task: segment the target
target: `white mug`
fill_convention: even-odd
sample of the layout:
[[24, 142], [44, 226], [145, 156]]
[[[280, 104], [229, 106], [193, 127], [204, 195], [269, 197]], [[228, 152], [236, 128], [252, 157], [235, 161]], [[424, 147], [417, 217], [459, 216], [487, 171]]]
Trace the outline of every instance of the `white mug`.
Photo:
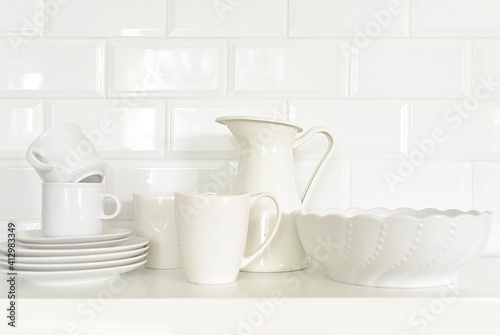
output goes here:
[[[42, 183], [42, 210], [41, 223], [43, 235], [47, 237], [59, 237], [72, 236], [95, 235], [103, 233], [103, 220], [107, 220], [115, 218], [121, 212], [121, 201], [116, 197], [109, 194], [105, 194], [105, 186], [101, 183]], [[111, 214], [104, 214], [104, 201], [107, 197], [116, 203], [116, 210]]]
[[[240, 270], [260, 255], [273, 239], [279, 226], [281, 214], [278, 202], [272, 194], [266, 193], [260, 193], [252, 196], [248, 193], [237, 195], [223, 195], [196, 193], [175, 193], [175, 204], [178, 238], [185, 271], [188, 281], [199, 284], [223, 284], [235, 281]], [[249, 255], [245, 256], [250, 209], [259, 198], [270, 198], [276, 206], [276, 223], [272, 231], [258, 248]]]
[[93, 182], [98, 183], [102, 182], [104, 178], [105, 164], [92, 144], [82, 131], [80, 127], [74, 124], [61, 124], [50, 129], [35, 139], [27, 150], [26, 157], [44, 182], [59, 182], [63, 183], [76, 182]]
[[135, 223], [136, 231], [136, 235], [149, 239], [149, 252], [146, 267], [153, 269], [173, 269], [182, 267], [182, 260], [179, 248], [175, 218], [174, 195], [159, 195], [133, 194]]

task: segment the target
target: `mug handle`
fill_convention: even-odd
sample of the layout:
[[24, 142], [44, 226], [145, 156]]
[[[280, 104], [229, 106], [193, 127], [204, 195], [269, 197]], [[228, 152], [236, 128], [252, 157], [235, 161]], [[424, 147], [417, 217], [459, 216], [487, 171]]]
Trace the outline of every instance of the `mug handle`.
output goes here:
[[41, 161], [40, 161], [38, 157], [42, 157], [46, 156], [42, 149], [36, 148], [29, 148], [27, 152], [27, 153], [26, 157], [29, 162], [35, 169], [43, 171], [49, 171], [53, 169], [53, 165], [48, 164]]
[[254, 260], [258, 257], [274, 238], [279, 227], [281, 220], [281, 212], [280, 208], [279, 203], [275, 196], [269, 193], [263, 192], [265, 193], [260, 193], [256, 194], [251, 197], [251, 208], [255, 202], [261, 198], [267, 197], [273, 201], [275, 205], [277, 213], [275, 226], [271, 233], [266, 240], [262, 243], [258, 249], [254, 251], [251, 255], [243, 258], [240, 264], [240, 269], [245, 267]]
[[101, 214], [100, 218], [103, 220], [107, 220], [115, 218], [120, 212], [122, 207], [121, 201], [115, 196], [110, 194], [102, 194], [101, 197], [104, 202], [105, 197], [106, 198], [112, 199], [115, 203], [116, 205], [116, 209], [114, 213], [110, 214], [101, 213]]

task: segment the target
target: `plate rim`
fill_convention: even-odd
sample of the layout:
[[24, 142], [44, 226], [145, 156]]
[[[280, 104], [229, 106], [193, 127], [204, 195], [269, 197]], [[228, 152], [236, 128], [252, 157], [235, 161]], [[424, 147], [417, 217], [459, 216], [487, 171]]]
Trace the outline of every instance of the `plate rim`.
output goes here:
[[[64, 256], [87, 255], [99, 253], [107, 253], [130, 250], [142, 247], [149, 243], [149, 239], [143, 237], [137, 236], [131, 236], [131, 238], [122, 243], [132, 242], [136, 239], [136, 242], [132, 244], [120, 245], [109, 247], [93, 248], [71, 249], [41, 249], [27, 248], [23, 247], [21, 251], [16, 247], [15, 248], [16, 255], [23, 256], [30, 256], [34, 257], [39, 256]], [[0, 253], [6, 254], [5, 250], [6, 248], [6, 242], [0, 242]]]
[[[128, 236], [131, 234], [131, 230], [127, 228], [114, 228], [104, 228], [103, 233], [94, 235], [71, 236], [63, 237], [47, 237], [43, 236], [41, 229], [26, 230], [18, 232], [16, 237], [16, 241], [26, 243], [48, 243], [55, 244], [78, 243], [84, 243], [79, 241], [91, 242], [94, 241], [113, 240], [122, 237]], [[39, 237], [35, 237], [23, 236], [29, 234], [39, 234]]]
[[[106, 243], [116, 243], [115, 246], [133, 237], [129, 235], [127, 236], [116, 239], [99, 241], [88, 242], [66, 243], [29, 243], [17, 241], [17, 245], [27, 248], [32, 249], [51, 249], [49, 248], [73, 249], [89, 247], [95, 245], [104, 244], [100, 247], [104, 247]], [[106, 245], [109, 246], [114, 246], [112, 245]]]
[[[51, 271], [17, 271], [17, 276], [22, 280], [28, 283], [49, 285], [60, 284], [76, 284], [96, 282], [108, 280], [119, 276], [124, 273], [134, 270], [145, 264], [148, 260], [142, 260], [142, 261], [130, 264], [120, 266], [105, 268], [81, 270]], [[70, 278], [54, 280], [53, 276], [63, 276], [68, 274]], [[0, 273], [5, 273], [5, 269], [0, 269]], [[97, 280], [90, 280], [94, 278]]]
[[[36, 272], [45, 271], [58, 271], [87, 270], [85, 269], [64, 269], [64, 266], [86, 266], [90, 268], [87, 269], [92, 269], [91, 267], [97, 265], [100, 263], [107, 263], [118, 262], [127, 260], [131, 260], [131, 263], [107, 266], [94, 268], [94, 269], [98, 269], [110, 267], [130, 264], [134, 264], [142, 258], [147, 256], [149, 252], [145, 251], [140, 254], [134, 256], [117, 259], [103, 261], [67, 263], [24, 263], [16, 262], [14, 269], [12, 272], [17, 273], [21, 271], [38, 271]], [[23, 270], [15, 268], [17, 264], [21, 264], [27, 266], [32, 267], [32, 269], [25, 269]], [[8, 268], [8, 264], [0, 260], [0, 265]], [[62, 267], [59, 269], [50, 269], [50, 266]], [[38, 266], [41, 268], [34, 268]]]

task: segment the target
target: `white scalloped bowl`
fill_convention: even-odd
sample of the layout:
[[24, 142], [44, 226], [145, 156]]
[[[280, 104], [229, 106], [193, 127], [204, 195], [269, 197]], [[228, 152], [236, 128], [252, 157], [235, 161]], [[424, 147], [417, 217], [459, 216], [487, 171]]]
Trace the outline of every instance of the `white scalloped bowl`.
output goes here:
[[392, 288], [417, 288], [441, 286], [452, 283], [466, 264], [480, 255], [486, 244], [489, 236], [492, 217], [491, 212], [449, 210], [443, 211], [431, 208], [420, 210], [405, 208], [394, 210], [379, 208], [368, 209], [353, 208], [346, 210], [331, 209], [325, 210], [303, 210], [295, 212], [295, 216], [300, 239], [306, 252], [321, 266], [327, 277], [336, 281], [357, 285]]

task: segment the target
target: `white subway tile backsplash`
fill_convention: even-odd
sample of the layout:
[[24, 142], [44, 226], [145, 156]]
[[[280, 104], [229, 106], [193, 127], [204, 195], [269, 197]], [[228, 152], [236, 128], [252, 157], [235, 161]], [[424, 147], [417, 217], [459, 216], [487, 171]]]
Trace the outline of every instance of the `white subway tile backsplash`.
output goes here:
[[160, 100], [150, 100], [138, 102], [126, 99], [92, 100], [51, 100], [46, 102], [46, 129], [62, 123], [74, 123], [80, 126], [100, 153], [103, 158], [163, 158], [165, 154], [165, 102]]
[[289, 32], [290, 36], [305, 37], [363, 37], [407, 37], [409, 32], [409, 0], [290, 0], [289, 19]]
[[116, 196], [122, 201], [123, 209], [117, 219], [133, 220], [133, 193], [145, 193], [168, 194], [175, 192], [190, 192], [194, 191], [203, 192], [228, 193], [232, 191], [234, 178], [237, 173], [232, 164], [220, 161], [178, 160], [114, 160], [107, 163], [107, 192]]
[[490, 233], [489, 240], [482, 255], [482, 257], [500, 257], [500, 247], [499, 249], [500, 241], [500, 224], [496, 223], [492, 224]]
[[474, 209], [492, 211], [494, 214], [494, 221], [500, 221], [500, 162], [478, 162], [474, 164]]
[[[287, 9], [287, 0], [224, 1], [220, 0], [211, 1], [201, 0], [170, 0], [168, 4], [168, 35], [178, 37], [196, 36], [201, 37], [237, 37], [241, 36], [262, 37], [286, 37]], [[204, 13], [198, 16], [197, 13]]]
[[229, 59], [229, 96], [234, 97], [326, 97], [346, 97], [347, 79], [347, 66], [348, 44], [342, 40], [293, 40], [272, 39], [268, 40], [230, 40]]
[[457, 208], [463, 210], [468, 210], [472, 208], [472, 187], [473, 169], [471, 163], [459, 161], [424, 161], [414, 165], [406, 160], [392, 161], [353, 161], [351, 167], [351, 206], [364, 208], [381, 207], [396, 208], [400, 207], [421, 208], [429, 207], [443, 209]]
[[500, 12], [500, 2], [495, 0], [413, 0], [412, 17], [412, 36], [441, 37], [500, 37], [500, 22], [497, 17]]
[[28, 41], [25, 37], [32, 36], [42, 36], [45, 23], [45, 12], [42, 7], [43, 2], [36, 0], [22, 0], [17, 1], [5, 0], [0, 0], [0, 36], [8, 36], [13, 45], [20, 45]]
[[27, 149], [33, 140], [43, 132], [43, 105], [41, 101], [35, 100], [10, 100], [0, 100], [0, 158], [24, 158]]
[[0, 219], [10, 220], [19, 219], [34, 219], [39, 220], [41, 212], [41, 180], [37, 174], [26, 160], [12, 160], [10, 161], [0, 161], [0, 184], [2, 188], [2, 192], [0, 192]]
[[351, 87], [352, 97], [357, 98], [464, 98], [470, 93], [472, 67], [471, 46], [469, 42], [453, 40], [428, 40], [378, 39], [380, 40], [372, 40], [366, 47], [353, 42], [352, 55], [352, 78]]
[[[295, 118], [295, 122], [305, 130], [315, 126], [323, 126], [329, 128], [334, 138], [334, 159], [373, 159], [396, 158], [403, 153], [407, 146], [408, 136], [408, 130], [406, 125], [409, 114], [409, 101], [370, 100], [293, 100], [290, 103], [290, 115]], [[318, 156], [323, 153], [326, 146], [321, 144], [326, 142], [321, 135], [317, 135], [308, 142], [297, 149], [300, 156], [311, 155]]]
[[[500, 3], [496, 0], [158, 0], [0, 0], [0, 188], [7, 190], [0, 195], [0, 236], [7, 220], [14, 219], [28, 229], [40, 227], [40, 179], [24, 157], [30, 142], [45, 130], [60, 123], [80, 124], [107, 163], [106, 188], [124, 201], [124, 212], [108, 226], [133, 228], [132, 192], [208, 191], [222, 193], [231, 192], [238, 162], [238, 144], [228, 128], [215, 122], [216, 117], [226, 115], [248, 115], [288, 120], [307, 130], [314, 126], [328, 127], [335, 138], [334, 153], [306, 207], [401, 207], [473, 208], [500, 211], [500, 99]], [[302, 190], [327, 145], [320, 134], [293, 151], [298, 189]], [[500, 256], [500, 248], [493, 245], [499, 238], [498, 230], [488, 247], [487, 254]], [[439, 137], [442, 143], [429, 143]]]
[[154, 97], [184, 97], [188, 96], [215, 97], [225, 96], [226, 86], [226, 42], [221, 40], [147, 40], [113, 40], [108, 42], [108, 96], [115, 97], [126, 95], [135, 96], [139, 98]]
[[58, 11], [53, 15], [48, 15], [46, 35], [52, 37], [162, 37], [166, 36], [166, 14], [167, 0], [108, 0], [104, 1], [96, 0], [72, 0], [60, 5]]
[[104, 97], [104, 78], [105, 42], [101, 40], [61, 40], [32, 40], [18, 48], [13, 48], [9, 41], [0, 40], [0, 98], [14, 98], [83, 97]]
[[269, 101], [262, 100], [258, 101], [202, 101], [184, 100], [180, 101], [172, 100], [168, 103], [169, 122], [168, 129], [169, 136], [167, 157], [176, 157], [219, 158], [238, 158], [238, 144], [226, 126], [216, 123], [215, 119], [220, 116], [232, 115], [265, 117], [283, 120], [288, 120], [286, 101], [277, 100]]
[[474, 44], [474, 92], [477, 97], [483, 96], [489, 99], [489, 95], [496, 98], [500, 98], [500, 67], [499, 63], [500, 53], [500, 40], [475, 40], [473, 46]]
[[[458, 159], [485, 160], [500, 159], [500, 100], [494, 100], [482, 101], [477, 104], [469, 104], [461, 100], [433, 100], [429, 101], [412, 101], [411, 132], [412, 136], [410, 150], [423, 152], [434, 159]], [[443, 133], [437, 138], [432, 135]]]

